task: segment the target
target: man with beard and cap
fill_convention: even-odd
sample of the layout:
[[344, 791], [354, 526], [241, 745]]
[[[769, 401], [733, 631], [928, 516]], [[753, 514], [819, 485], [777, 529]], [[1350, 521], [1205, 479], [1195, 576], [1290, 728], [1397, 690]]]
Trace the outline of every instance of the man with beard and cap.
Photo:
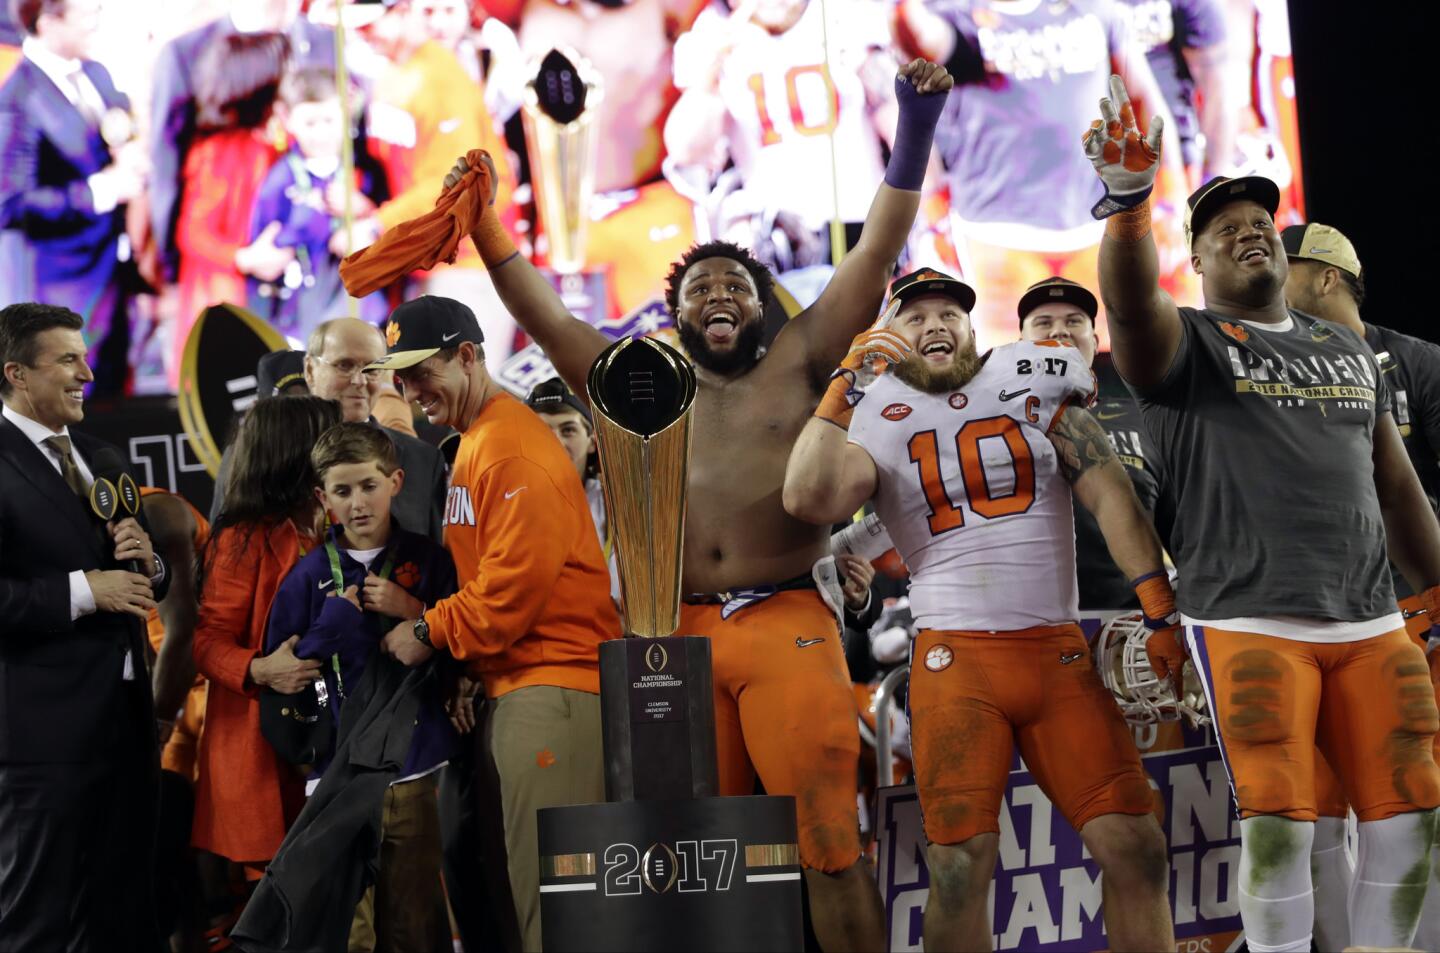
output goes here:
[[[1362, 336], [1375, 353], [1391, 396], [1390, 410], [1432, 508], [1440, 497], [1440, 361], [1440, 346], [1361, 320], [1360, 308], [1366, 298], [1363, 270], [1353, 245], [1338, 229], [1317, 222], [1287, 227], [1280, 235], [1289, 262], [1284, 294], [1290, 307], [1346, 328]], [[1316, 880], [1315, 940], [1322, 949], [1340, 949], [1350, 944], [1346, 901], [1354, 868], [1345, 846], [1348, 805], [1335, 773], [1322, 759], [1316, 759], [1317, 818], [1311, 865]], [[1432, 879], [1414, 943], [1420, 949], [1440, 949], [1440, 886]], [[1427, 655], [1440, 702], [1440, 639], [1422, 612], [1407, 623], [1407, 629], [1423, 643], [1429, 635]], [[1401, 608], [1408, 612], [1424, 608], [1398, 568], [1391, 563], [1391, 576]]]
[[[440, 651], [465, 664], [468, 677], [483, 683], [487, 700], [484, 731], [498, 781], [510, 888], [524, 951], [542, 950], [537, 812], [541, 808], [604, 801], [599, 689], [599, 643], [620, 634], [620, 619], [610, 596], [610, 578], [584, 490], [572, 459], [539, 416], [502, 389], [486, 369], [482, 330], [469, 307], [454, 299], [425, 295], [396, 307], [386, 326], [387, 352], [370, 367], [393, 371], [407, 398], [418, 403], [430, 421], [460, 430], [445, 512], [445, 544], [454, 559], [460, 590], [389, 630], [381, 649], [411, 667]], [[473, 726], [471, 687], [463, 683], [448, 705], [452, 717]]]
[[1359, 333], [1286, 307], [1287, 253], [1272, 219], [1280, 196], [1276, 183], [1259, 176], [1212, 179], [1190, 196], [1185, 226], [1193, 268], [1202, 278], [1205, 309], [1181, 308], [1161, 289], [1148, 209], [1159, 137], [1143, 138], [1118, 76], [1083, 144], [1108, 193], [1096, 214], [1109, 214], [1100, 260], [1100, 280], [1117, 370], [1136, 395], [1176, 506], [1169, 547], [1180, 575], [1179, 602], [1241, 818], [1239, 906], [1248, 944], [1255, 951], [1309, 950], [1314, 916], [1310, 854], [1317, 812], [1314, 778], [1317, 741], [1359, 820], [1357, 867], [1348, 900], [1352, 944], [1369, 947], [1406, 947], [1415, 930], [1428, 876], [1440, 780], [1432, 749], [1438, 714], [1423, 654], [1406, 633], [1386, 564], [1387, 551], [1420, 596], [1433, 622], [1440, 618], [1440, 529], [1405, 451], [1382, 367]]
[[[1098, 345], [1095, 328], [1098, 305], [1096, 297], [1084, 286], [1059, 276], [1038, 282], [1027, 289], [1017, 307], [1022, 339], [1029, 341], [1055, 341], [1078, 349], [1087, 367], [1093, 367]], [[1084, 506], [1074, 506], [1079, 604], [1082, 610], [1134, 609], [1140, 606], [1124, 574], [1110, 557], [1100, 528], [1092, 514]], [[1138, 404], [1127, 395], [1098, 398], [1091, 414], [1105, 432], [1145, 511], [1154, 514], [1159, 494], [1158, 474], [1150, 458], [1154, 453], [1143, 433]]]
[[[1042, 789], [1075, 828], [1102, 870], [1103, 910], [1111, 950], [1172, 950], [1174, 943], [1168, 900], [1168, 858], [1150, 787], [1128, 728], [1094, 669], [1078, 620], [1071, 493], [1096, 516], [1116, 563], [1131, 578], [1151, 629], [1157, 675], [1179, 677], [1174, 605], [1158, 539], [1104, 433], [1084, 407], [1094, 397], [1094, 377], [1079, 352], [1052, 341], [1020, 341], [977, 355], [970, 315], [976, 295], [964, 282], [928, 269], [896, 280], [882, 327], [858, 336], [790, 456], [783, 505], [795, 517], [826, 526], [872, 500], [911, 574], [910, 601], [918, 631], [912, 652], [909, 704], [916, 778], [927, 836], [931, 894], [923, 925], [926, 949], [988, 949], [992, 940], [986, 900], [999, 846], [999, 811], [1016, 746]], [[884, 371], [867, 388], [864, 375], [875, 360]]]
[[[768, 348], [762, 348], [762, 311], [773, 283], [770, 273], [742, 248], [719, 242], [694, 247], [671, 270], [666, 298], [697, 376], [683, 561], [683, 602], [679, 632], [712, 638], [719, 783], [723, 795], [750, 795], [757, 774], [769, 794], [796, 797], [799, 845], [818, 939], [825, 950], [880, 949], [885, 945], [882, 908], [872, 875], [862, 857], [855, 804], [859, 737], [838, 626], [839, 594], [821, 596], [815, 569], [828, 570], [829, 532], [787, 516], [779, 500], [785, 465], [794, 442], [854, 334], [872, 322], [918, 209], [936, 121], [952, 83], [943, 67], [918, 59], [900, 68], [896, 80], [899, 117], [884, 184], [878, 189], [856, 247], [845, 257], [816, 303], [788, 322]], [[471, 234], [507, 307], [577, 393], [583, 393], [591, 364], [611, 342], [599, 330], [573, 317], [548, 281], [517, 253], [491, 207]], [[444, 182], [449, 189], [467, 173], [463, 157]]]

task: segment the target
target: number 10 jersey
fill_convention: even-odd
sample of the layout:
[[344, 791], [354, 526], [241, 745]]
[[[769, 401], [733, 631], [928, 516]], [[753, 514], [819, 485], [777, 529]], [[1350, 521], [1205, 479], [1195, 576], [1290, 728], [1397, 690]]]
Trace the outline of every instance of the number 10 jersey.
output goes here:
[[1067, 404], [1087, 405], [1094, 397], [1094, 377], [1078, 350], [1057, 344], [1019, 341], [990, 351], [976, 377], [954, 392], [924, 393], [887, 374], [877, 379], [856, 409], [848, 438], [873, 458], [879, 479], [874, 505], [911, 573], [910, 599], [917, 626], [924, 629], [1010, 631], [1074, 621], [1078, 616], [1073, 517], [1070, 490], [1047, 434]]

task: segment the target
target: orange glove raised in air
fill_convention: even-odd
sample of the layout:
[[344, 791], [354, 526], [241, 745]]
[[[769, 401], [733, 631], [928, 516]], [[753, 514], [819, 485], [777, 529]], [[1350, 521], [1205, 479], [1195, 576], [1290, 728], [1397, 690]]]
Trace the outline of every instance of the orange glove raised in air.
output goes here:
[[831, 383], [813, 415], [848, 430], [854, 408], [864, 396], [864, 387], [888, 366], [901, 363], [912, 351], [910, 345], [896, 333], [883, 329], [865, 331], [854, 338], [851, 347], [841, 365], [831, 376]]
[[1161, 146], [1163, 120], [1157, 116], [1152, 118], [1148, 135], [1141, 135], [1124, 83], [1118, 75], [1110, 77], [1110, 97], [1099, 100], [1102, 119], [1093, 121], [1082, 139], [1086, 155], [1094, 165], [1107, 193], [1092, 209], [1093, 218], [1104, 219], [1116, 213], [1134, 208], [1148, 198], [1154, 186]]

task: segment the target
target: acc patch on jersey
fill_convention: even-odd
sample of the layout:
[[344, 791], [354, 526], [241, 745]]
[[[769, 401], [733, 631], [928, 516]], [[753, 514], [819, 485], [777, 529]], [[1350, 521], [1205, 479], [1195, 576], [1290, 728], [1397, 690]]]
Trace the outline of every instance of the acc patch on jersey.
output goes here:
[[954, 659], [953, 651], [946, 645], [935, 645], [927, 651], [924, 662], [926, 668], [933, 672], [943, 671], [951, 665]]
[[910, 405], [896, 402], [891, 404], [884, 408], [881, 414], [885, 419], [892, 421], [899, 421], [904, 419], [910, 415], [913, 409]]

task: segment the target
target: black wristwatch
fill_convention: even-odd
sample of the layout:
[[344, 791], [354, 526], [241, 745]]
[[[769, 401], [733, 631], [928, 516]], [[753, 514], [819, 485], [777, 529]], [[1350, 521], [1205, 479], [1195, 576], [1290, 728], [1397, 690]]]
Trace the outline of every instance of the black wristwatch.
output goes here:
[[430, 638], [429, 626], [423, 618], [422, 618], [415, 621], [413, 625], [413, 630], [416, 640], [428, 647], [434, 648]]

